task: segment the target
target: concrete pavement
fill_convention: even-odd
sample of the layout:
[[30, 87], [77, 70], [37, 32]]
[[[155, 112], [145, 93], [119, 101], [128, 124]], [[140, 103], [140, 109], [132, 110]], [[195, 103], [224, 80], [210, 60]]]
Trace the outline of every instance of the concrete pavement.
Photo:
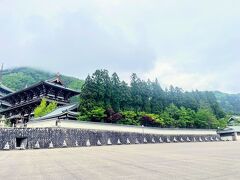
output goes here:
[[240, 173], [239, 169], [240, 165], [240, 142], [218, 142], [214, 143], [182, 143], [135, 145], [106, 146], [102, 147], [76, 148], [41, 150], [11, 151], [0, 151], [0, 179], [72, 179], [85, 179], [89, 180], [96, 179], [121, 179], [125, 180], [140, 179], [162, 179], [186, 179], [190, 180], [197, 179], [240, 179]]

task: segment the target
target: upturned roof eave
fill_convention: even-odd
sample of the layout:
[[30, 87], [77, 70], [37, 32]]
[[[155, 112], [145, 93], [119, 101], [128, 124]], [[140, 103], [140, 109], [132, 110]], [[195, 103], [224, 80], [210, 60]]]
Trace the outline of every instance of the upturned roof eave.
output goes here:
[[9, 94], [5, 96], [0, 98], [0, 100], [3, 100], [7, 98], [15, 95], [19, 93], [21, 93], [25, 91], [27, 91], [40, 85], [46, 84], [52, 86], [56, 87], [57, 88], [64, 89], [70, 91], [76, 95], [80, 94], [80, 92], [69, 88], [67, 88], [63, 86], [57, 85], [53, 83], [46, 81], [39, 81], [41, 82], [32, 85], [28, 87], [23, 89]]

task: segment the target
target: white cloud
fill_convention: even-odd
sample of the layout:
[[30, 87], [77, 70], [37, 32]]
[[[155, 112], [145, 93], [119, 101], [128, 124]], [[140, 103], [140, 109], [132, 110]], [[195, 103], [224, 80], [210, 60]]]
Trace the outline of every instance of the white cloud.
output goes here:
[[197, 72], [188, 72], [181, 69], [183, 69], [181, 65], [181, 62], [180, 64], [176, 63], [177, 61], [173, 59], [160, 59], [158, 60], [157, 60], [153, 69], [145, 73], [144, 76], [147, 80], [147, 78], [154, 80], [156, 77], [164, 87], [168, 87], [171, 85], [177, 86], [189, 91], [198, 89], [199, 90], [209, 90], [214, 88], [211, 85], [215, 84], [216, 79], [216, 75], [212, 74], [204, 74]]

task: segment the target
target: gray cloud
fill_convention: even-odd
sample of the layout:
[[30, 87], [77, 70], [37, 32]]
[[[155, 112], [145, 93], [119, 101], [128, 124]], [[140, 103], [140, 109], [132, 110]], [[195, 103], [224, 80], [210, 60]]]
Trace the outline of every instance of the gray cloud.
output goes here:
[[[95, 69], [106, 68], [112, 72], [117, 71], [124, 79], [133, 72], [137, 72], [142, 78], [159, 78], [162, 83], [166, 85], [173, 83], [188, 90], [197, 88], [203, 90], [220, 90], [230, 92], [240, 92], [238, 74], [240, 37], [238, 31], [240, 27], [239, 16], [240, 2], [234, 1], [192, 1], [188, 0], [180, 1], [153, 0], [111, 1], [104, 0], [100, 2], [96, 0], [86, 1], [44, 1], [17, 1], [0, 1], [0, 61], [4, 62], [7, 67], [26, 66], [31, 66], [84, 78], [88, 73], [92, 73]], [[194, 82], [199, 79], [198, 83]]]
[[[131, 44], [122, 36], [121, 32], [116, 32], [112, 38], [93, 18], [80, 13], [70, 13], [62, 15], [62, 25], [57, 28], [52, 28], [43, 17], [35, 16], [31, 16], [24, 21], [24, 29], [26, 36], [21, 41], [21, 37], [16, 37], [8, 43], [11, 48], [6, 51], [6, 47], [2, 49], [1, 55], [9, 59], [6, 65], [16, 66], [27, 65], [39, 67], [55, 71], [60, 71], [66, 73], [77, 75], [82, 77], [98, 68], [112, 68], [117, 71], [135, 71], [140, 72], [150, 68], [154, 65], [152, 63], [155, 58], [155, 53], [144, 44], [142, 42], [135, 45]], [[8, 32], [1, 32], [7, 37], [13, 36]], [[6, 42], [10, 39], [6, 39], [1, 42]], [[9, 25], [6, 29], [13, 28]], [[15, 41], [20, 41], [20, 44], [19, 44]], [[14, 54], [9, 52], [13, 50]]]

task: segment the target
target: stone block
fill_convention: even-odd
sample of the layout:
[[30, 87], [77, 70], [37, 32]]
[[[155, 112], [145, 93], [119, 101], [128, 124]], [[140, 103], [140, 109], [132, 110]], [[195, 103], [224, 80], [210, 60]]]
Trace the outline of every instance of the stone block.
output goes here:
[[62, 147], [66, 148], [64, 147], [67, 147], [67, 144], [65, 140], [64, 139], [62, 146]]
[[86, 142], [86, 146], [88, 147], [92, 146], [91, 145], [89, 138]]
[[49, 146], [50, 150], [52, 148], [54, 148], [52, 141], [51, 143], [50, 141]]
[[120, 140], [121, 139], [118, 139], [117, 144], [120, 145], [122, 144]]
[[99, 139], [97, 142], [98, 147], [99, 146], [101, 146], [102, 145]]
[[178, 142], [176, 138], [177, 137], [174, 137], [173, 142], [176, 142], [174, 143]]
[[8, 142], [4, 145], [3, 151], [4, 150], [10, 150], [10, 146]]
[[112, 143], [110, 139], [110, 137], [107, 141], [107, 145], [112, 145]]
[[34, 144], [34, 149], [40, 149], [40, 145], [38, 141], [37, 141], [35, 145]]
[[159, 139], [160, 144], [161, 143], [163, 143], [163, 141], [161, 137]]
[[169, 137], [168, 136], [166, 142], [169, 143], [171, 143], [171, 141]]
[[127, 144], [131, 144], [130, 140], [127, 138]]

